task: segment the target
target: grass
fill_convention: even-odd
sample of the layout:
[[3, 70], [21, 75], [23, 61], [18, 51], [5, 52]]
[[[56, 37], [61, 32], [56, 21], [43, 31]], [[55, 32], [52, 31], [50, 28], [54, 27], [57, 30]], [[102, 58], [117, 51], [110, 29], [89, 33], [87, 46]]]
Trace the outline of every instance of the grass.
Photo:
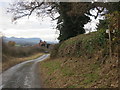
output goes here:
[[68, 88], [76, 88], [76, 86], [72, 85], [70, 86], [66, 87]]
[[70, 68], [66, 67], [65, 67], [61, 69], [62, 75], [65, 76], [70, 76], [74, 75], [74, 73]]
[[[45, 50], [44, 49], [40, 47], [30, 46], [25, 47], [19, 46], [20, 47], [16, 46], [12, 46], [7, 43], [4, 42], [4, 40], [1, 41], [3, 41], [2, 44], [2, 54], [3, 54], [2, 58], [3, 62], [8, 60], [7, 59], [7, 58], [8, 56], [20, 58], [21, 57], [27, 57], [32, 55], [36, 53], [44, 52]], [[3, 57], [6, 56], [7, 56], [7, 57]]]
[[[68, 57], [72, 56], [77, 57], [86, 56], [87, 58], [91, 57], [95, 52], [96, 54], [96, 51], [102, 49], [102, 48], [104, 49], [106, 48], [107, 50], [107, 44], [106, 46], [107, 38], [105, 36], [105, 30], [101, 30], [103, 29], [100, 30], [96, 32], [91, 32], [93, 33], [79, 35], [75, 37], [73, 37], [63, 42], [62, 41], [59, 45], [58, 44], [56, 49], [55, 47], [56, 52], [54, 53], [55, 52], [50, 53], [53, 54], [50, 56], [63, 57], [63, 56]], [[54, 52], [54, 49], [53, 50]]]
[[[100, 77], [99, 75], [99, 71], [98, 73], [100, 66], [98, 63], [91, 63], [89, 66], [89, 68], [91, 72], [89, 73], [87, 72], [82, 75], [82, 76], [84, 79], [81, 83], [82, 86], [83, 84], [85, 88], [89, 87], [89, 85], [98, 81]], [[85, 85], [86, 85], [86, 86], [85, 87]]]
[[[108, 88], [118, 87], [118, 73], [117, 71], [118, 67], [116, 62], [118, 57], [115, 53], [119, 52], [115, 49], [113, 53], [113, 58], [111, 59], [109, 58], [109, 54], [108, 50], [109, 50], [108, 46], [109, 46], [107, 39], [105, 36], [105, 34], [104, 30], [100, 30], [100, 31], [87, 34], [78, 35], [78, 36], [71, 38], [61, 43], [56, 45], [51, 54], [52, 54], [52, 58], [49, 59], [40, 63], [40, 67], [41, 77], [43, 77], [43, 81], [44, 87], [51, 88], [95, 88], [110, 87]], [[103, 61], [104, 59], [104, 63], [102, 63]]]
[[50, 75], [52, 73], [56, 70], [60, 68], [60, 62], [59, 61], [55, 61], [53, 64], [52, 60], [49, 62], [42, 63], [42, 66], [48, 69], [49, 71], [46, 73]]
[[43, 55], [43, 53], [36, 53], [36, 54], [26, 57], [21, 58], [13, 57], [6, 57], [9, 59], [5, 62], [2, 62], [2, 71], [4, 71], [13, 66], [24, 61], [31, 60], [39, 57]]
[[[102, 65], [98, 63], [100, 62], [95, 60], [97, 59], [94, 59], [98, 56], [96, 54], [96, 57], [89, 59], [91, 60], [86, 60], [86, 58], [72, 58], [72, 59], [67, 57], [63, 58], [48, 59], [48, 60], [40, 62], [40, 70], [42, 79], [44, 86], [43, 88], [94, 88], [96, 87], [100, 88], [104, 88], [108, 87], [109, 88], [113, 87], [117, 87], [117, 80], [113, 78], [117, 78], [117, 67], [113, 69], [107, 68], [111, 66], [111, 62], [110, 64], [109, 62]], [[116, 59], [114, 58], [112, 62], [115, 62]], [[107, 61], [109, 61], [109, 58], [107, 58]], [[110, 85], [114, 85], [115, 86], [110, 86]], [[107, 73], [104, 73], [105, 72]]]
[[99, 74], [94, 72], [95, 73], [87, 73], [83, 75], [85, 79], [85, 80], [81, 82], [84, 84], [88, 84], [93, 83], [99, 79]]
[[72, 70], [68, 67], [64, 66], [64, 68], [61, 68], [61, 64], [63, 64], [57, 60], [53, 62], [51, 59], [49, 62], [40, 62], [42, 63], [41, 66], [47, 68], [45, 69], [49, 69], [48, 70], [47, 74], [50, 75], [54, 72], [58, 70], [58, 68], [61, 72], [63, 76], [70, 76], [74, 75], [74, 71], [73, 73]]
[[91, 64], [90, 67], [92, 70], [99, 70], [97, 69], [101, 66], [97, 63], [95, 64]]
[[16, 45], [18, 46], [10, 45], [10, 43], [5, 43], [3, 39], [2, 41], [2, 63], [1, 61], [2, 67], [2, 71], [4, 71], [14, 65], [22, 62], [25, 61], [29, 60], [34, 59], [42, 55], [43, 55], [43, 54], [46, 49], [41, 47], [31, 46], [24, 47], [20, 46]]

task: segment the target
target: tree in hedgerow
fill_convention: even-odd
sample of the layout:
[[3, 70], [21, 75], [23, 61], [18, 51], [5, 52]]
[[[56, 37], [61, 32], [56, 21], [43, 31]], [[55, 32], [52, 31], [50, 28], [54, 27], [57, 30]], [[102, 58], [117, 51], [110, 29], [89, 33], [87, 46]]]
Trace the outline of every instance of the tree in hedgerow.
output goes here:
[[15, 46], [16, 43], [13, 41], [9, 41], [8, 44], [10, 46]]

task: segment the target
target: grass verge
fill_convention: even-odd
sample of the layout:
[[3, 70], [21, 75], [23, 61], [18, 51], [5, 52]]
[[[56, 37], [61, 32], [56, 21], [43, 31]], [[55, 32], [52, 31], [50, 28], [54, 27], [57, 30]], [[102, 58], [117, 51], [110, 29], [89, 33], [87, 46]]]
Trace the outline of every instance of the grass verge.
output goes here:
[[105, 64], [101, 64], [97, 59], [96, 57], [87, 60], [84, 58], [69, 58], [67, 57], [54, 59], [50, 59], [40, 62], [40, 64], [39, 66], [42, 79], [42, 83], [43, 83], [42, 87], [45, 88], [113, 88], [118, 87], [118, 74], [117, 70], [118, 70], [117, 62], [117, 58], [114, 57], [113, 60], [110, 61], [110, 58], [107, 58]]
[[3, 62], [1, 62], [2, 66], [2, 71], [4, 71], [13, 66], [20, 63], [25, 61], [34, 59], [39, 57], [43, 55], [43, 53], [37, 53], [30, 56], [21, 58], [13, 57], [8, 56], [10, 57], [6, 57], [9, 59], [7, 61]]

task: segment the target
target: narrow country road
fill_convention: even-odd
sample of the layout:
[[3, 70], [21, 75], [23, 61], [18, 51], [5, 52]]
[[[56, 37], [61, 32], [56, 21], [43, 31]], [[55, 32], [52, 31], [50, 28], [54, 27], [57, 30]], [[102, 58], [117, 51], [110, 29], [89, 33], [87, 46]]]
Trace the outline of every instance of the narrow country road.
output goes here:
[[41, 88], [40, 83], [40, 78], [38, 72], [39, 68], [38, 70], [37, 63], [47, 58], [48, 56], [49, 58], [49, 54], [46, 54], [36, 59], [23, 62], [12, 67], [6, 71], [1, 74], [0, 77], [2, 77], [2, 83], [0, 83], [0, 88]]

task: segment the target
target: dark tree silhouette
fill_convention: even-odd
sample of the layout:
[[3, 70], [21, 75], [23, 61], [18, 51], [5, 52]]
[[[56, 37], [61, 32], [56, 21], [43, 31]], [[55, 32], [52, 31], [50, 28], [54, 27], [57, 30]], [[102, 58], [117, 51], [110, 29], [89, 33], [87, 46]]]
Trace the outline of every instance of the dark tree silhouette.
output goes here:
[[[57, 38], [61, 41], [68, 39], [68, 38], [76, 36], [76, 35], [85, 33], [85, 30], [83, 28], [84, 24], [88, 22], [90, 20], [85, 14], [92, 16], [94, 16], [96, 19], [100, 13], [106, 8], [110, 11], [117, 9], [118, 5], [118, 3], [94, 3], [88, 2], [90, 3], [76, 2], [44, 2], [40, 2], [37, 0], [35, 0], [31, 2], [27, 1], [22, 1], [13, 3], [9, 9], [8, 8], [8, 12], [13, 13], [13, 21], [23, 17], [25, 16], [29, 16], [28, 17], [33, 13], [35, 13], [37, 17], [38, 16], [49, 16], [54, 20], [58, 19], [57, 23], [57, 27], [56, 27], [60, 32], [59, 38]], [[89, 10], [96, 8], [98, 11], [96, 16], [92, 15]], [[57, 13], [59, 13], [59, 16], [57, 17], [55, 17], [56, 12]], [[114, 8], [111, 6], [116, 5]], [[101, 7], [103, 8], [98, 8]], [[105, 14], [104, 12], [103, 15]]]

